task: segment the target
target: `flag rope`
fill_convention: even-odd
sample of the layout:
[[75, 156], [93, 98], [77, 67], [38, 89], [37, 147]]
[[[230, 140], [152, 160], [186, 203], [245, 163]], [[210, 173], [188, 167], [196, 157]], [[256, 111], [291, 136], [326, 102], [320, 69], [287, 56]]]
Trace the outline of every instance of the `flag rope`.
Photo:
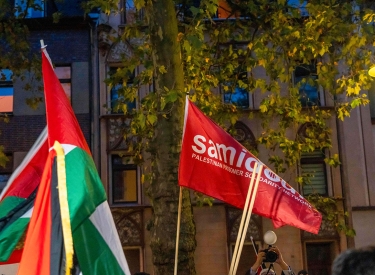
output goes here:
[[54, 145], [54, 149], [56, 153], [57, 165], [58, 189], [60, 208], [61, 213], [62, 229], [64, 240], [64, 245], [66, 256], [66, 267], [65, 274], [70, 275], [73, 267], [73, 254], [74, 254], [72, 233], [71, 228], [69, 208], [68, 201], [66, 181], [65, 156], [64, 150], [59, 142], [55, 141]]

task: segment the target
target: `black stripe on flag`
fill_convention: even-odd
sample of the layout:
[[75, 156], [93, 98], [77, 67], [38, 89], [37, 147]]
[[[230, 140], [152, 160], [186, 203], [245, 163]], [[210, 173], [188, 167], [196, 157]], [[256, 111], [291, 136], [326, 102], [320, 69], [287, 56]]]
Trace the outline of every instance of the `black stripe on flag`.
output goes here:
[[[62, 227], [60, 206], [58, 190], [57, 164], [57, 163], [56, 156], [53, 161], [51, 175], [51, 215], [52, 223], [51, 233], [50, 264], [50, 275], [66, 275], [65, 269], [66, 263], [65, 264], [66, 259], [63, 241], [63, 234]], [[73, 269], [71, 271], [72, 275], [80, 274], [80, 269], [76, 258], [74, 253], [73, 265]]]
[[29, 197], [7, 213], [4, 217], [0, 218], [0, 231], [4, 229], [10, 225], [15, 221], [17, 220], [33, 207], [37, 191], [37, 187], [30, 195]]

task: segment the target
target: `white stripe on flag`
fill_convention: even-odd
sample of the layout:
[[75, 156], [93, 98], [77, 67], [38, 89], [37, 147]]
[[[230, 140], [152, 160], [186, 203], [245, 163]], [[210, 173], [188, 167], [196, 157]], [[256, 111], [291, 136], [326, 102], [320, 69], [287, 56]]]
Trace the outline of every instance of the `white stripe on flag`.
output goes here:
[[23, 214], [20, 218], [31, 218], [31, 217], [34, 207], [30, 208], [27, 212]]
[[90, 220], [97, 229], [112, 252], [117, 261], [124, 273], [130, 275], [130, 271], [126, 260], [124, 254], [115, 224], [113, 220], [111, 212], [107, 201], [105, 201], [97, 207], [94, 213], [90, 216]]

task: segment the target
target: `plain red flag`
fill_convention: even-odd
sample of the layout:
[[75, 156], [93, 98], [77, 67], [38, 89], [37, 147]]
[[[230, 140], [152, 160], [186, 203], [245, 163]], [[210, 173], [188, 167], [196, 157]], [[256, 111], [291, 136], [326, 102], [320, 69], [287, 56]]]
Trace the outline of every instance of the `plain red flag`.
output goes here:
[[319, 232], [322, 216], [314, 207], [286, 182], [272, 171], [230, 135], [198, 109], [188, 98], [186, 101], [184, 129], [179, 168], [179, 185], [195, 190], [239, 208], [243, 209], [255, 161], [264, 165], [253, 209], [253, 213], [272, 219], [275, 228], [285, 225], [290, 225], [315, 234]]

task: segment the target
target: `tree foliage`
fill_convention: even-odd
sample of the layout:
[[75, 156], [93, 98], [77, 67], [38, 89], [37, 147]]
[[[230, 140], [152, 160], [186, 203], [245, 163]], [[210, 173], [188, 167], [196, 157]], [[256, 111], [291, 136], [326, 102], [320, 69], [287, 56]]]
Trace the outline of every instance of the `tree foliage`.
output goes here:
[[[123, 31], [116, 39], [130, 44], [133, 55], [129, 58], [124, 58], [123, 65], [107, 81], [108, 85], [124, 84], [119, 91], [120, 99], [116, 109], [133, 118], [123, 134], [140, 164], [143, 160], [144, 152], [151, 154], [152, 169], [146, 179], [151, 185], [149, 192], [155, 210], [166, 204], [174, 214], [176, 207], [177, 170], [179, 147], [179, 138], [182, 134], [183, 103], [186, 93], [209, 116], [228, 130], [240, 117], [247, 116], [251, 119], [261, 119], [262, 132], [257, 138], [259, 146], [269, 152], [269, 161], [279, 174], [298, 165], [302, 154], [332, 147], [332, 131], [328, 123], [332, 119], [344, 120], [354, 108], [368, 103], [365, 91], [369, 89], [371, 80], [366, 72], [371, 65], [372, 47], [374, 40], [374, 15], [372, 1], [318, 0], [300, 1], [302, 9], [286, 0], [244, 0], [240, 1], [198, 0], [134, 0], [135, 10], [145, 10], [145, 18], [136, 15], [132, 24], [126, 24]], [[0, 67], [16, 69], [29, 65], [28, 46], [25, 42], [28, 32], [22, 20], [14, 18], [12, 7], [2, 0], [0, 13]], [[259, 108], [247, 110], [232, 104], [224, 104], [218, 91], [233, 92], [237, 86], [250, 92], [263, 95]], [[328, 107], [322, 108], [309, 103], [302, 105], [299, 90], [301, 85], [320, 86], [328, 96]], [[167, 246], [168, 255], [163, 259], [154, 259], [160, 275], [163, 265], [173, 266], [172, 247], [155, 241], [162, 235], [155, 224], [160, 217], [155, 217], [149, 226], [155, 235], [152, 244], [154, 254]], [[331, 208], [333, 198], [323, 198], [317, 195], [311, 199], [337, 226], [351, 234], [350, 230], [339, 222], [343, 213]], [[184, 193], [186, 228], [186, 249], [190, 251], [195, 248], [193, 236], [194, 227], [189, 209], [189, 197]], [[86, 9], [100, 6], [107, 16], [120, 13], [116, 0], [93, 0], [87, 2]], [[138, 89], [144, 85], [154, 86], [154, 91], [139, 100]], [[297, 68], [304, 68], [307, 72], [298, 84], [293, 83]], [[131, 86], [125, 85], [137, 66], [143, 67]], [[327, 164], [335, 166], [340, 165], [340, 156], [326, 157]], [[138, 110], [129, 110], [126, 103], [138, 99], [140, 103]], [[310, 125], [302, 138], [299, 134], [298, 129], [305, 124]], [[174, 38], [164, 46], [169, 52], [163, 50], [163, 37]], [[299, 176], [296, 180], [302, 184], [309, 180]], [[158, 11], [172, 21], [159, 16], [154, 16]], [[160, 165], [165, 157], [170, 163]], [[221, 18], [214, 18], [220, 12]], [[169, 232], [175, 232], [174, 226]], [[259, 77], [259, 70], [263, 76]]]
[[[196, 102], [203, 111], [225, 127], [227, 122], [234, 124], [245, 111], [236, 106], [222, 103], [222, 95], [217, 93], [218, 89], [227, 92], [234, 91], [235, 87], [241, 87], [253, 93], [264, 93], [264, 98], [257, 110], [248, 111], [250, 118], [261, 116], [263, 130], [257, 141], [271, 151], [284, 153], [282, 157], [270, 156], [270, 162], [274, 164], [277, 172], [282, 172], [298, 163], [301, 153], [332, 147], [331, 132], [327, 122], [333, 115], [342, 120], [349, 116], [352, 109], [369, 103], [365, 92], [369, 88], [372, 80], [367, 71], [371, 65], [372, 50], [370, 46], [374, 43], [374, 14], [371, 1], [321, 0], [300, 1], [299, 5], [283, 0], [231, 1], [206, 0], [198, 1], [174, 1], [180, 31], [177, 37], [182, 51], [181, 61], [184, 68], [185, 93], [189, 93], [192, 100]], [[133, 51], [133, 58], [124, 59], [124, 67], [119, 69], [107, 83], [126, 82], [126, 77], [138, 66], [144, 66], [144, 70], [136, 77], [135, 86], [122, 88], [123, 101], [117, 107], [127, 114], [126, 102], [137, 98], [137, 89], [140, 85], [151, 84], [156, 74], [170, 74], [170, 69], [163, 67], [155, 67], [152, 54], [153, 49], [149, 39], [152, 34], [147, 26], [152, 18], [145, 21], [139, 18], [134, 23], [126, 25], [123, 34], [118, 38], [131, 44]], [[161, 107], [182, 97], [180, 91], [164, 89], [160, 92], [151, 93], [142, 99], [140, 110], [132, 110], [135, 119], [129, 129], [129, 134], [138, 136], [143, 142], [138, 143], [138, 149], [145, 148], [148, 139], [153, 136], [152, 129], [159, 121], [155, 112], [155, 101], [160, 99]], [[299, 88], [306, 83], [321, 87], [329, 97], [328, 109], [301, 104]], [[293, 82], [295, 69], [302, 66], [309, 72], [297, 85]], [[116, 2], [107, 1], [103, 11], [109, 15], [113, 12], [118, 12]], [[298, 138], [297, 129], [306, 123], [310, 125], [307, 137]], [[154, 1], [134, 1], [137, 10], [154, 5]], [[338, 166], [339, 156], [325, 159], [328, 164]], [[266, 77], [261, 78], [255, 72], [260, 68], [264, 70]], [[247, 72], [247, 78], [240, 77], [242, 72]], [[100, 1], [91, 1], [91, 5], [100, 4]], [[218, 12], [222, 14], [220, 19], [215, 18]]]
[[[207, 0], [198, 1], [190, 0], [174, 1], [179, 32], [176, 39], [179, 43], [184, 76], [184, 90], [178, 90], [160, 86], [140, 100], [140, 109], [128, 111], [125, 103], [138, 97], [137, 90], [141, 85], [151, 85], [156, 78], [171, 76], [172, 68], [158, 65], [157, 58], [166, 58], [165, 53], [156, 52], [151, 38], [154, 34], [148, 24], [158, 24], [148, 11], [159, 1], [134, 0], [135, 8], [146, 10], [146, 20], [140, 17], [131, 24], [127, 24], [118, 39], [130, 44], [133, 51], [133, 57], [122, 60], [124, 65], [108, 80], [108, 84], [125, 83], [128, 75], [138, 66], [142, 66], [142, 72], [136, 76], [133, 87], [123, 86], [121, 92], [122, 100], [116, 108], [133, 116], [132, 124], [125, 131], [125, 137], [137, 137], [137, 142], [131, 148], [139, 153], [138, 159], [142, 161], [142, 151], [150, 148], [150, 140], [157, 134], [154, 130], [157, 125], [170, 118], [171, 106], [181, 101], [186, 93], [208, 115], [224, 127], [232, 125], [242, 116], [261, 119], [262, 133], [257, 138], [258, 144], [269, 150], [269, 161], [277, 172], [284, 172], [298, 164], [302, 154], [332, 148], [332, 130], [327, 122], [333, 118], [343, 120], [350, 115], [351, 110], [368, 103], [366, 92], [372, 80], [366, 71], [371, 67], [372, 45], [374, 41], [374, 14], [371, 1], [323, 0], [311, 0], [297, 4], [284, 0], [229, 1]], [[237, 86], [250, 92], [265, 95], [257, 110], [244, 110], [233, 104], [223, 104], [222, 95], [217, 91], [234, 92]], [[335, 207], [337, 198], [327, 198], [314, 194], [309, 198], [339, 230], [343, 230], [349, 235], [353, 235], [354, 231], [341, 222], [344, 214]], [[320, 87], [328, 96], [326, 109], [310, 103], [301, 104], [300, 87], [307, 84]], [[102, 8], [107, 15], [118, 12], [116, 2], [106, 1]], [[326, 163], [335, 167], [340, 165], [340, 157], [336, 154], [326, 158]], [[304, 68], [307, 72], [298, 84], [293, 82], [297, 68]], [[309, 126], [304, 136], [299, 136], [298, 129], [303, 125]], [[296, 181], [304, 185], [309, 181], [307, 177], [297, 177]], [[181, 134], [181, 124], [174, 124], [176, 134]], [[88, 5], [100, 5], [102, 1], [93, 0]], [[258, 70], [264, 71], [263, 77], [259, 77]], [[242, 72], [247, 72], [245, 79]], [[219, 13], [221, 18], [214, 17]]]

